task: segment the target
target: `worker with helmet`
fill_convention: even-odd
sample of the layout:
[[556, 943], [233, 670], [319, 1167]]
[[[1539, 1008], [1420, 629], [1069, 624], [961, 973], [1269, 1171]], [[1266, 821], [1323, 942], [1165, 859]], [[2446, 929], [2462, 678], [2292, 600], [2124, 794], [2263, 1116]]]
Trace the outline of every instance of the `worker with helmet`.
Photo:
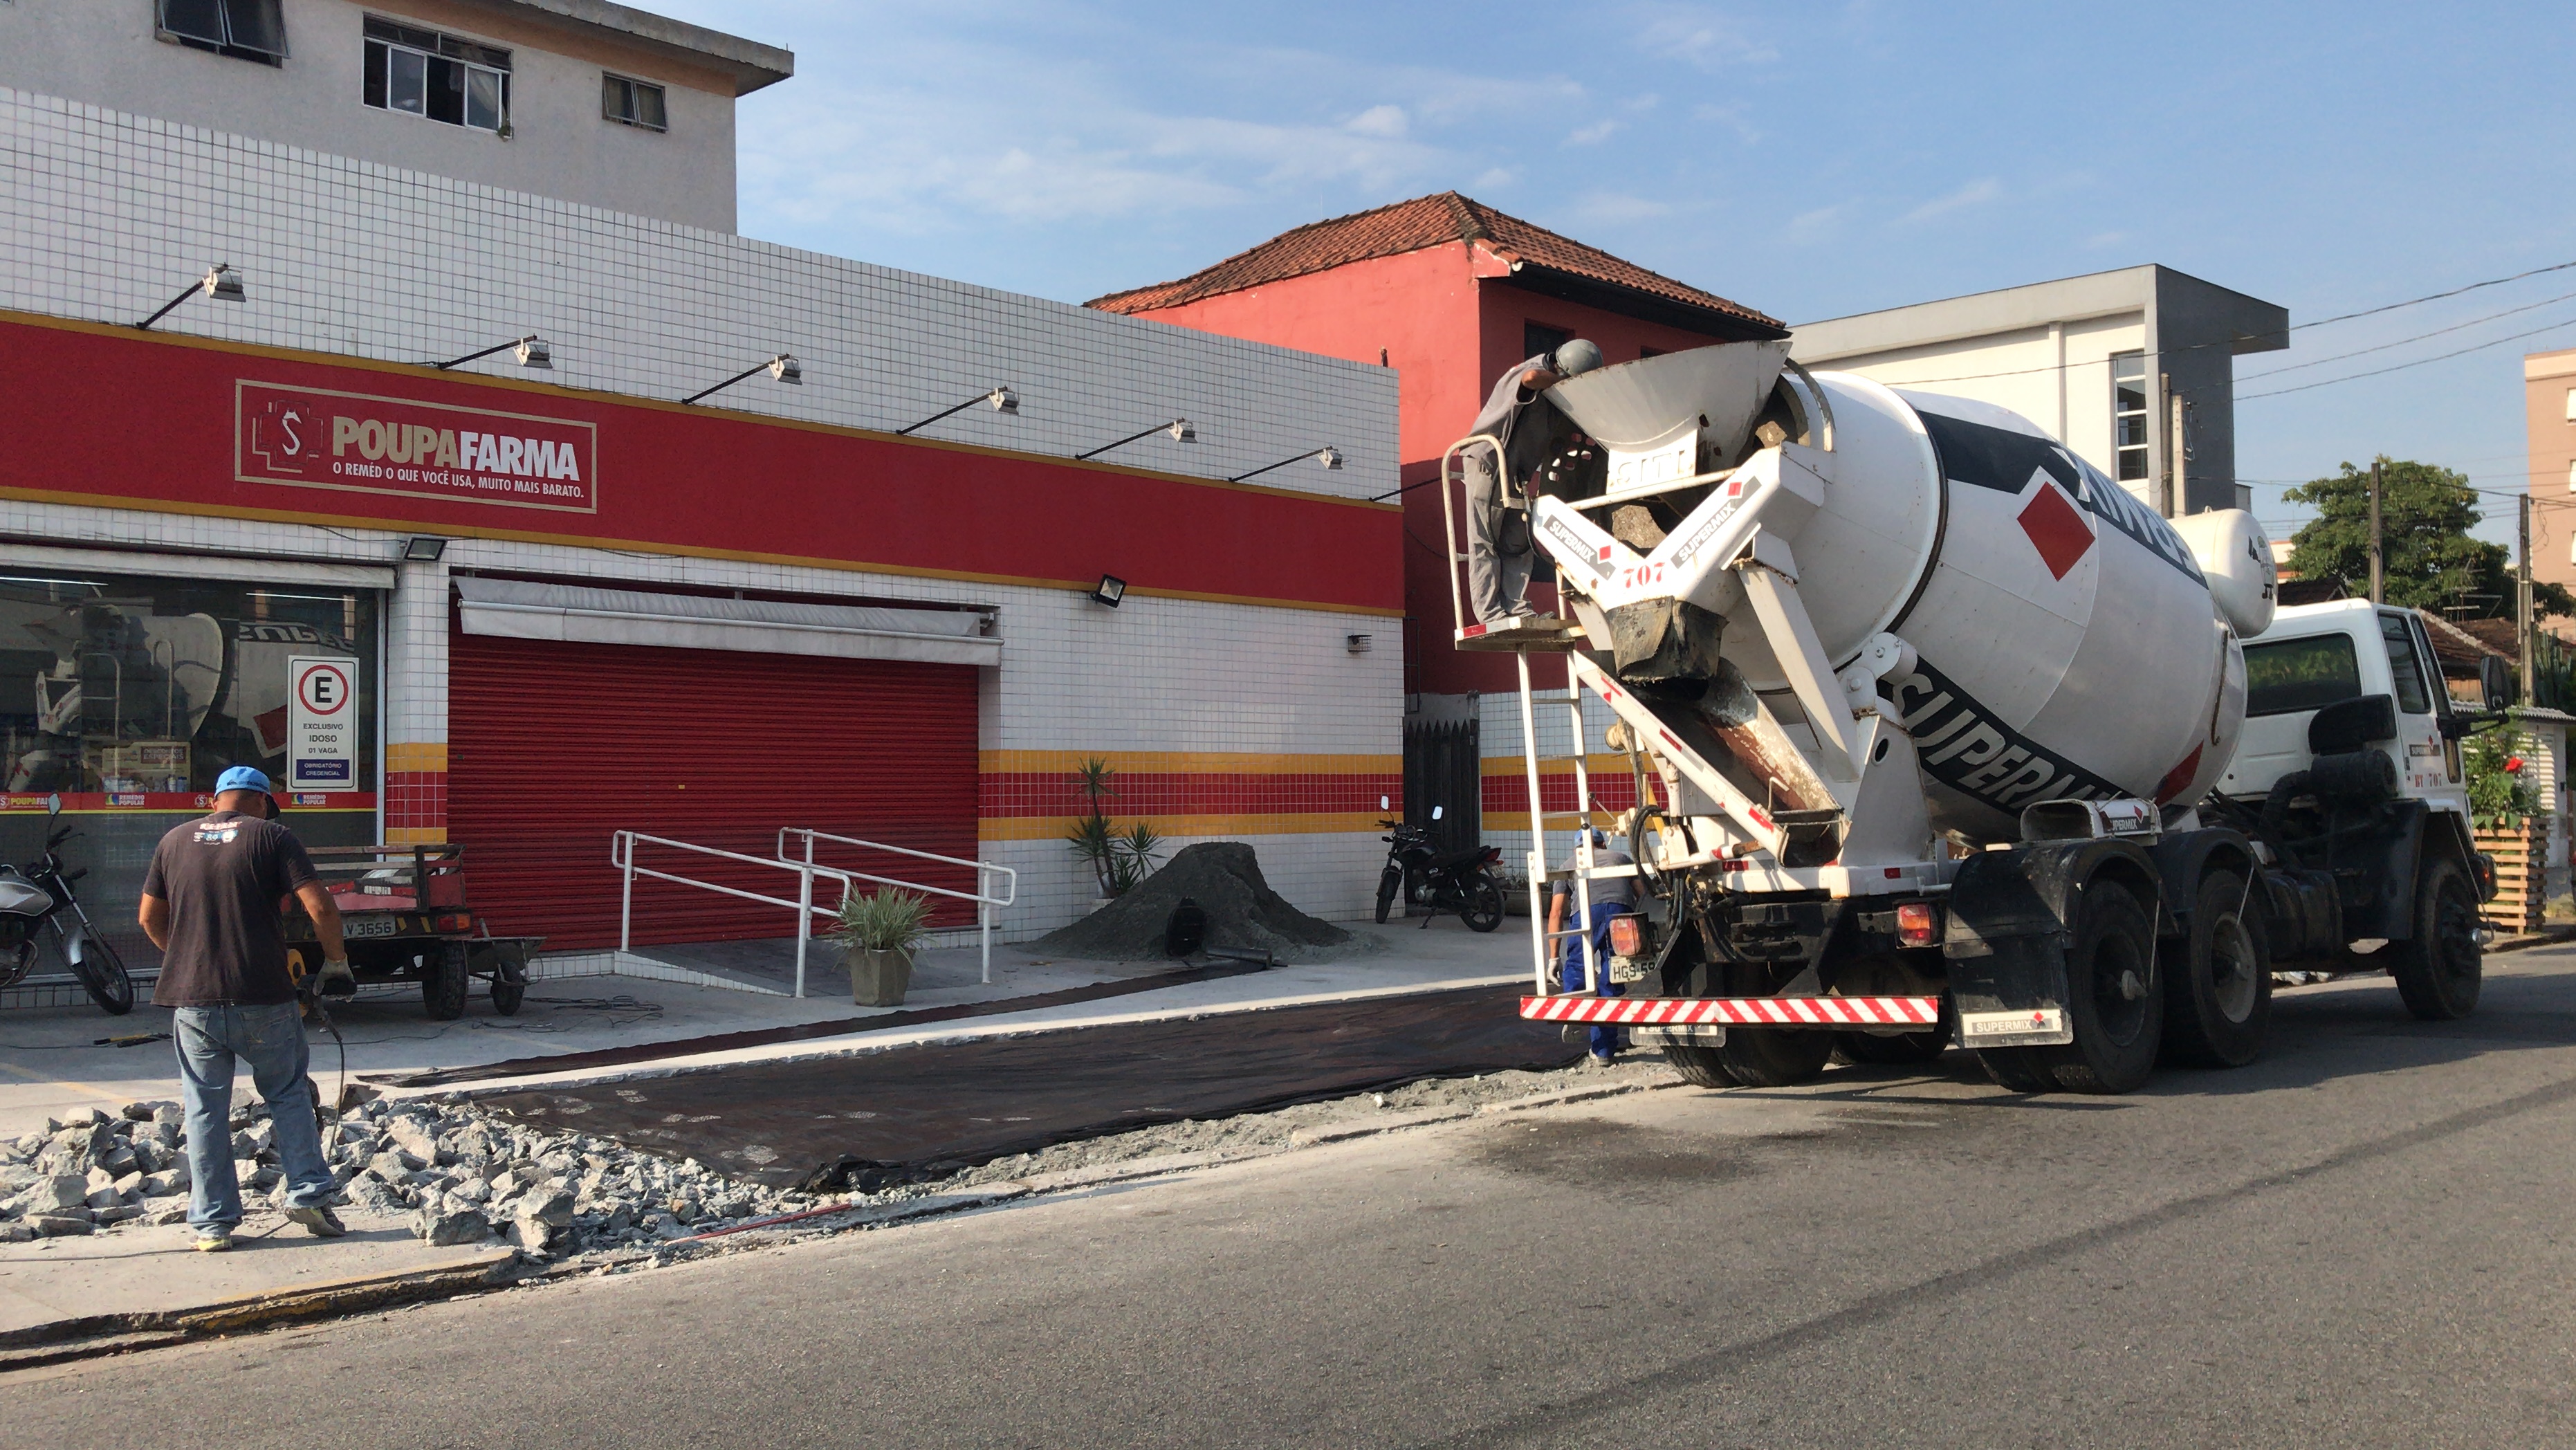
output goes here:
[[[1561, 940], [1560, 979], [1564, 991], [1581, 992], [1587, 989], [1584, 938], [1591, 937], [1600, 997], [1624, 996], [1624, 988], [1611, 981], [1608, 966], [1611, 919], [1634, 911], [1634, 877], [1619, 877], [1589, 883], [1590, 919], [1574, 929], [1567, 926], [1573, 883], [1569, 877], [1554, 881], [1546, 926], [1551, 939]], [[1595, 1025], [1589, 1028], [1590, 1059], [1595, 1066], [1609, 1066], [1622, 1046], [1620, 1030], [1614, 1025]], [[1632, 856], [1609, 845], [1599, 828], [1587, 827], [1593, 848], [1592, 859], [1594, 867], [1633, 865]], [[1576, 870], [1580, 853], [1568, 857], [1564, 870]]]
[[1602, 351], [1589, 340], [1575, 339], [1515, 365], [1499, 379], [1469, 435], [1490, 435], [1504, 446], [1499, 460], [1490, 446], [1466, 449], [1464, 460], [1468, 498], [1470, 604], [1479, 620], [1489, 623], [1530, 610], [1522, 598], [1531, 575], [1535, 549], [1529, 531], [1526, 482], [1567, 439], [1563, 429], [1531, 425], [1522, 415], [1558, 382], [1601, 366]]

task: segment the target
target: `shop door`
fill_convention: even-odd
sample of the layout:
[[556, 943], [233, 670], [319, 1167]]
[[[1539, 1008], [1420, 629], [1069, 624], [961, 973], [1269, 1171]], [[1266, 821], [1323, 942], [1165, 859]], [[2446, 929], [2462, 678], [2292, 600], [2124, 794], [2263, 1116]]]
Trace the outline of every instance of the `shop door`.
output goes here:
[[[622, 876], [611, 864], [611, 834], [623, 828], [767, 859], [779, 828], [796, 825], [968, 859], [977, 853], [977, 683], [973, 666], [507, 639], [451, 632], [449, 838], [464, 847], [470, 897], [496, 934], [544, 934], [548, 951], [615, 946]], [[661, 883], [636, 883], [634, 939], [639, 943], [775, 938], [793, 934], [793, 911]], [[793, 875], [648, 849], [640, 863], [769, 895], [794, 897]], [[834, 863], [957, 889], [972, 889], [972, 873], [936, 868], [926, 877], [841, 853]], [[949, 906], [933, 924], [966, 924], [972, 912]]]

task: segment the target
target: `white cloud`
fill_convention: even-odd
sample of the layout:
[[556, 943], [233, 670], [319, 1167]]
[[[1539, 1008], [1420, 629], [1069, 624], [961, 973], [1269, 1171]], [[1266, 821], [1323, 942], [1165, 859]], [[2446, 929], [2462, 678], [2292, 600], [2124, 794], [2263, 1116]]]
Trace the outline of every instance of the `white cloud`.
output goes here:
[[1391, 104], [1381, 104], [1370, 108], [1345, 123], [1345, 129], [1358, 134], [1393, 139], [1401, 138], [1406, 134], [1409, 119], [1402, 107]]
[[1907, 223], [1917, 223], [1955, 211], [1985, 203], [2001, 196], [2004, 189], [1998, 179], [1989, 177], [1970, 182], [1954, 191], [1921, 204], [1904, 214], [1900, 221]]
[[1704, 70], [1714, 71], [1733, 66], [1763, 65], [1780, 58], [1775, 46], [1752, 35], [1744, 22], [1732, 14], [1712, 6], [1655, 0], [1629, 7], [1628, 12], [1635, 26], [1635, 45], [1653, 54], [1679, 59]]
[[1794, 244], [1813, 244], [1827, 241], [1839, 234], [1843, 223], [1859, 207], [1859, 201], [1852, 199], [1798, 213], [1791, 218], [1784, 232], [1785, 239]]
[[1562, 144], [1569, 146], [1588, 146], [1603, 142], [1622, 128], [1625, 123], [1615, 118], [1604, 118], [1570, 132]]
[[1493, 191], [1509, 188], [1518, 180], [1517, 170], [1501, 167], [1492, 167], [1479, 174], [1470, 185], [1471, 189], [1479, 191]]
[[1615, 224], [1658, 219], [1671, 215], [1675, 209], [1670, 203], [1620, 192], [1594, 191], [1578, 199], [1572, 210], [1580, 220], [1587, 223]]

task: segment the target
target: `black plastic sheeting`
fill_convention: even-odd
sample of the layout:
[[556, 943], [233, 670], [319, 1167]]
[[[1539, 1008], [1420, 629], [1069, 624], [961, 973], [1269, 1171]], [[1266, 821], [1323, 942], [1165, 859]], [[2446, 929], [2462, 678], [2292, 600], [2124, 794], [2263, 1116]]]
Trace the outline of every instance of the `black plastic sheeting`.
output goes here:
[[740, 1065], [657, 1078], [495, 1094], [478, 1104], [540, 1127], [591, 1134], [670, 1158], [692, 1157], [729, 1173], [773, 1186], [878, 1188], [891, 1183], [930, 1180], [990, 1160], [1063, 1142], [1182, 1120], [1219, 1118], [1430, 1078], [1567, 1066], [1585, 1049], [1561, 1040], [1557, 1027], [1520, 1020], [1516, 991], [1481, 988], [1038, 1033], [815, 1060]]
[[563, 1054], [513, 1059], [468, 1067], [359, 1075], [361, 1080], [402, 1088], [445, 1086], [561, 1072], [634, 1065], [708, 1053], [808, 1040], [1080, 1003], [1262, 971], [1268, 964], [1242, 959], [1224, 959], [1215, 964], [987, 1002], [896, 1011], [865, 1016]]

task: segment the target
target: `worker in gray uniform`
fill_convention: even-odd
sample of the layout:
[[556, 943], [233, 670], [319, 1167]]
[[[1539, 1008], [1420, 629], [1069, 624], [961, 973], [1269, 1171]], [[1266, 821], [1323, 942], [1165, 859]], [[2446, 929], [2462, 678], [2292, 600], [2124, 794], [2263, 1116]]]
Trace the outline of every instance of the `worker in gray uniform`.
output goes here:
[[1470, 604], [1480, 622], [1491, 623], [1529, 609], [1522, 599], [1532, 572], [1534, 546], [1529, 531], [1526, 494], [1520, 486], [1536, 468], [1549, 444], [1560, 440], [1556, 429], [1526, 427], [1523, 415], [1541, 395], [1564, 379], [1596, 369], [1604, 359], [1596, 344], [1575, 338], [1548, 354], [1533, 355], [1502, 375], [1470, 430], [1470, 435], [1491, 435], [1504, 445], [1499, 460], [1491, 447], [1480, 445], [1467, 450], [1463, 458], [1468, 498]]

